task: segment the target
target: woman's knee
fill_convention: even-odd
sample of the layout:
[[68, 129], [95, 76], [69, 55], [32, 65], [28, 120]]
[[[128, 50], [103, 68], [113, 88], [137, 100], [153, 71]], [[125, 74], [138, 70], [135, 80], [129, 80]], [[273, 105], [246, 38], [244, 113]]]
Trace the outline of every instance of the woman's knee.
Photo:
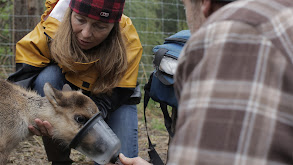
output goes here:
[[37, 92], [43, 96], [44, 95], [43, 90], [43, 88], [44, 84], [48, 82], [49, 83], [55, 88], [59, 90], [61, 90], [63, 86], [65, 83], [65, 78], [63, 73], [59, 66], [55, 64], [45, 67], [42, 71], [41, 71], [35, 80], [33, 85], [33, 89], [37, 91]]

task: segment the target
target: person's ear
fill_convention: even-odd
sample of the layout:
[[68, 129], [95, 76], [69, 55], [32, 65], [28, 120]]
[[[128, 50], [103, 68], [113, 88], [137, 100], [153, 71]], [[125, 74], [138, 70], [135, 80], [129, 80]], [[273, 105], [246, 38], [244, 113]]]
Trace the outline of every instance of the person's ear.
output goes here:
[[201, 8], [201, 9], [203, 13], [206, 18], [211, 14], [211, 2], [212, 4], [211, 0], [200, 0], [202, 1]]

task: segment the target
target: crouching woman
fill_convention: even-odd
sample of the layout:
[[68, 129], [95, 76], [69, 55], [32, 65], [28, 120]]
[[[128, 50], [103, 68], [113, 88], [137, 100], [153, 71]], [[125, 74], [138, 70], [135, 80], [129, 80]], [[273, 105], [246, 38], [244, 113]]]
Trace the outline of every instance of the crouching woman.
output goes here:
[[[128, 157], [135, 157], [138, 155], [137, 118], [137, 110], [136, 105], [140, 100], [140, 93], [137, 81], [139, 63], [142, 53], [142, 47], [136, 31], [130, 19], [126, 16], [122, 14], [124, 6], [125, 0], [115, 0], [111, 1], [103, 0], [47, 0], [46, 5], [47, 9], [41, 18], [41, 22], [34, 29], [16, 44], [16, 72], [7, 79], [20, 85], [37, 91], [40, 94], [44, 96], [43, 87], [46, 82], [50, 82], [54, 88], [61, 89], [66, 82], [74, 89], [80, 89], [95, 102], [109, 126], [111, 127], [121, 141], [121, 152]], [[71, 164], [73, 160], [69, 159], [70, 149], [62, 147], [58, 141], [54, 141], [48, 136], [42, 136], [48, 159], [53, 164]], [[50, 123], [36, 119], [37, 125], [41, 128], [40, 131], [30, 127], [30, 130], [37, 135], [50, 135], [51, 127]]]

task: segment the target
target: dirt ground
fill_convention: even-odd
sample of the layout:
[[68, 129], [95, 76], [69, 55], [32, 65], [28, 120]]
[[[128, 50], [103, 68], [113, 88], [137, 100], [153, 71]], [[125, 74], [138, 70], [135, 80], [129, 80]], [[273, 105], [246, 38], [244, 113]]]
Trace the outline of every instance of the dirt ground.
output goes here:
[[[21, 142], [19, 146], [10, 154], [9, 158], [8, 165], [49, 165], [52, 164], [48, 162], [47, 159], [44, 148], [43, 149], [42, 141], [40, 137], [34, 136], [28, 140]], [[167, 131], [149, 130], [149, 132], [152, 142], [156, 145], [156, 149], [159, 154], [165, 163], [166, 159], [168, 146], [168, 135]], [[139, 156], [145, 159], [145, 160], [149, 160], [148, 153], [147, 154], [148, 145], [146, 132], [145, 125], [143, 120], [141, 120], [142, 116], [139, 115], [140, 120], [139, 121], [139, 128], [138, 132], [139, 136]], [[79, 151], [72, 150], [71, 159], [75, 160], [74, 161], [73, 165], [93, 165], [94, 163], [90, 159], [83, 155], [78, 152]]]

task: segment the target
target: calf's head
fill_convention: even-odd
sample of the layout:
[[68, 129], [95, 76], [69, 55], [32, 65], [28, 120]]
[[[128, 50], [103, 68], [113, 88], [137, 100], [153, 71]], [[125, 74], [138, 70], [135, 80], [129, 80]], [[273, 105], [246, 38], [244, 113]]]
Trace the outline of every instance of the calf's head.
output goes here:
[[54, 110], [50, 112], [51, 119], [49, 121], [53, 127], [53, 138], [59, 139], [63, 141], [67, 146], [86, 122], [97, 113], [100, 112], [99, 111], [96, 105], [89, 97], [85, 95], [80, 91], [75, 91], [71, 90], [70, 86], [65, 84], [61, 92], [52, 87], [50, 84], [46, 83], [44, 86], [44, 92], [47, 99], [48, 99]]

